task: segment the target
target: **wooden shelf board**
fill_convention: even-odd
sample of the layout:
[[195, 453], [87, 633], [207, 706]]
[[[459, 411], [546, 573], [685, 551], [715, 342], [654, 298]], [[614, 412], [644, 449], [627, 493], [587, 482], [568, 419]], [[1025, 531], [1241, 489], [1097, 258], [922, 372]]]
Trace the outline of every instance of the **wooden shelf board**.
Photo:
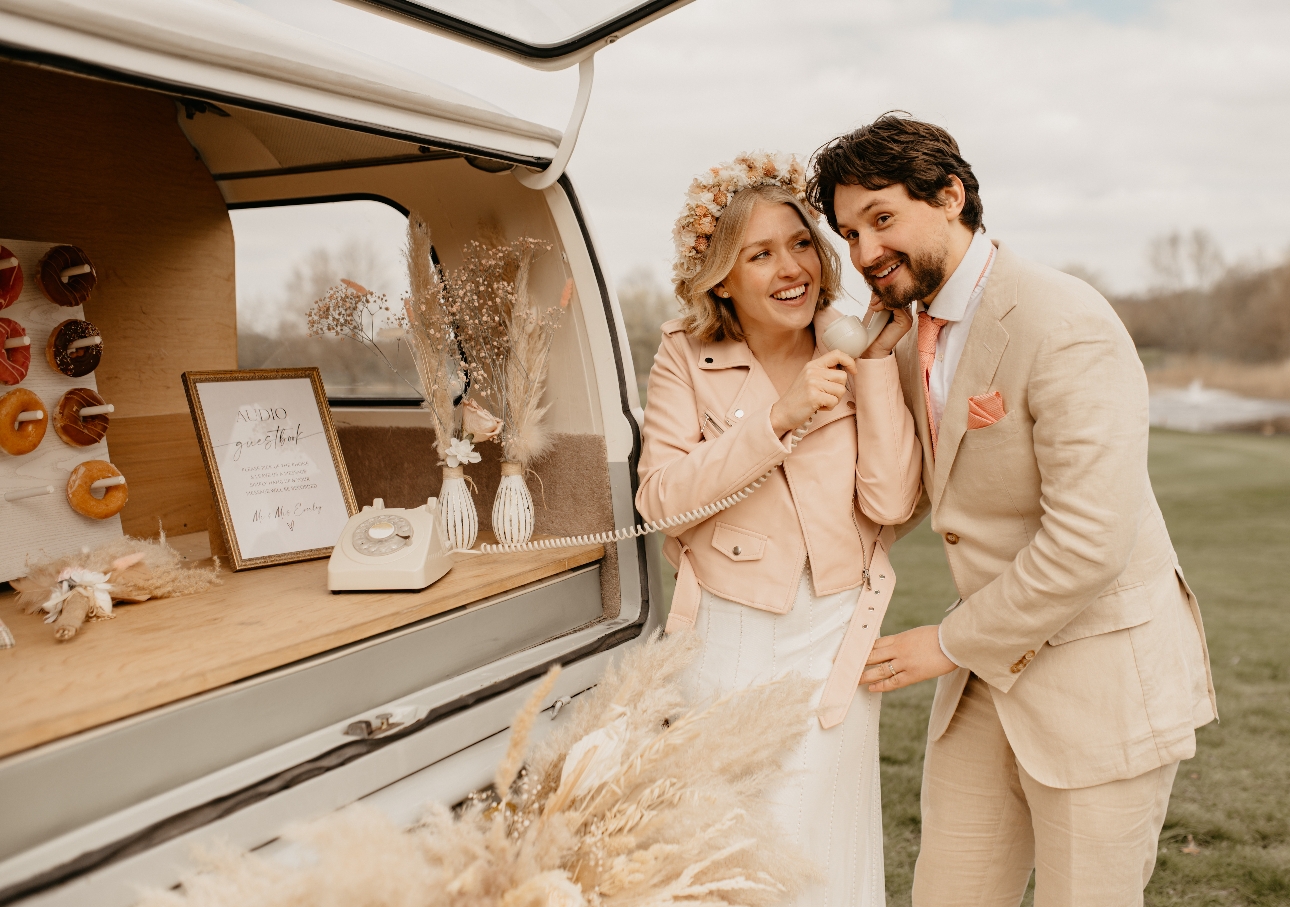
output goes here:
[[[0, 709], [0, 757], [155, 708], [443, 613], [598, 560], [605, 555], [601, 544], [556, 550], [499, 555], [454, 554], [454, 567], [445, 577], [421, 592], [329, 593], [326, 588], [326, 559], [223, 575], [223, 582], [207, 593], [114, 607], [114, 619], [86, 623], [72, 640], [59, 643], [41, 617], [21, 612], [12, 593], [0, 594], [0, 617], [16, 637], [16, 647], [0, 651], [0, 689], [4, 690], [4, 708]], [[210, 554], [205, 532], [170, 539], [175, 548], [196, 562]]]

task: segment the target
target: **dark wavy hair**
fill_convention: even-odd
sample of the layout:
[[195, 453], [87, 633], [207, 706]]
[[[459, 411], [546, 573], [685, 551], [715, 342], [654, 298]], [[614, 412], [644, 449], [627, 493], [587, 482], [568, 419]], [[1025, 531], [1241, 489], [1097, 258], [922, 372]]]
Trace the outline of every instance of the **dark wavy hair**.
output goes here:
[[915, 119], [905, 111], [887, 111], [870, 124], [830, 141], [813, 154], [807, 188], [808, 199], [815, 208], [823, 213], [832, 229], [837, 233], [838, 227], [834, 206], [834, 196], [837, 185], [859, 185], [874, 191], [898, 183], [903, 184], [911, 197], [935, 206], [942, 205], [939, 193], [950, 185], [950, 176], [957, 176], [964, 186], [966, 199], [958, 220], [974, 232], [983, 229], [983, 207], [979, 194], [979, 184], [953, 137], [941, 127]]

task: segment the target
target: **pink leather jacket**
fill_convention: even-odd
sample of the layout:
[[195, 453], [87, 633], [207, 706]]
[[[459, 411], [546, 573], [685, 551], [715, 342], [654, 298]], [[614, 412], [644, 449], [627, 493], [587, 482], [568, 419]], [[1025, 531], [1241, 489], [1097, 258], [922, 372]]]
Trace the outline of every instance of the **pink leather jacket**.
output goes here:
[[779, 614], [791, 610], [803, 567], [809, 555], [814, 592], [819, 596], [864, 586], [863, 601], [835, 663], [835, 675], [846, 661], [846, 670], [826, 687], [825, 708], [831, 699], [841, 711], [821, 720], [827, 727], [843, 718], [896, 579], [885, 554], [895, 535], [882, 529], [909, 519], [919, 499], [922, 454], [913, 419], [903, 400], [895, 357], [858, 361], [859, 377], [836, 407], [816, 413], [809, 430], [789, 456], [788, 435], [777, 436], [770, 425], [770, 409], [780, 396], [744, 341], [701, 342], [684, 333], [679, 319], [663, 324], [663, 339], [650, 374], [636, 505], [647, 521], [676, 516], [734, 494], [776, 466], [781, 466], [751, 496], [708, 519], [669, 530], [663, 553], [679, 571], [668, 631], [694, 626], [701, 587], [725, 599]]

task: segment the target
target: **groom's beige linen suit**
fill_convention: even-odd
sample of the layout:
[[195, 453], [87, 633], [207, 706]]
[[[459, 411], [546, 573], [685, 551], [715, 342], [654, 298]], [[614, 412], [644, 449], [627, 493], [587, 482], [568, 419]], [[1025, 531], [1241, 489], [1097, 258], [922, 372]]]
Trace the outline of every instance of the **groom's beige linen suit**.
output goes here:
[[[941, 622], [941, 643], [960, 669], [940, 678], [931, 714], [923, 793], [923, 839], [914, 888], [914, 907], [1018, 904], [1033, 864], [1037, 867], [1036, 906], [1140, 904], [1178, 761], [1195, 755], [1195, 729], [1217, 717], [1201, 614], [1181, 571], [1147, 475], [1148, 397], [1145, 376], [1129, 335], [1107, 302], [1085, 282], [1018, 257], [1000, 244], [953, 378], [933, 451], [915, 328], [896, 347], [904, 394], [922, 440], [924, 499], [905, 532], [930, 512], [961, 598]], [[1005, 415], [992, 425], [968, 430], [968, 397], [1001, 392]]]

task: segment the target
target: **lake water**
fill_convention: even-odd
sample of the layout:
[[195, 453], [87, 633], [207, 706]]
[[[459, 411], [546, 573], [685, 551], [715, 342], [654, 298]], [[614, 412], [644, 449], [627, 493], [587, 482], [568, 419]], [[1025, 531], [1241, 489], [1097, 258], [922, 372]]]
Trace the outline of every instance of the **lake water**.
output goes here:
[[1226, 391], [1204, 387], [1199, 381], [1194, 381], [1187, 389], [1161, 389], [1152, 394], [1150, 400], [1150, 422], [1152, 426], [1192, 432], [1209, 432], [1233, 430], [1267, 430], [1280, 420], [1290, 419], [1290, 401], [1248, 398]]

